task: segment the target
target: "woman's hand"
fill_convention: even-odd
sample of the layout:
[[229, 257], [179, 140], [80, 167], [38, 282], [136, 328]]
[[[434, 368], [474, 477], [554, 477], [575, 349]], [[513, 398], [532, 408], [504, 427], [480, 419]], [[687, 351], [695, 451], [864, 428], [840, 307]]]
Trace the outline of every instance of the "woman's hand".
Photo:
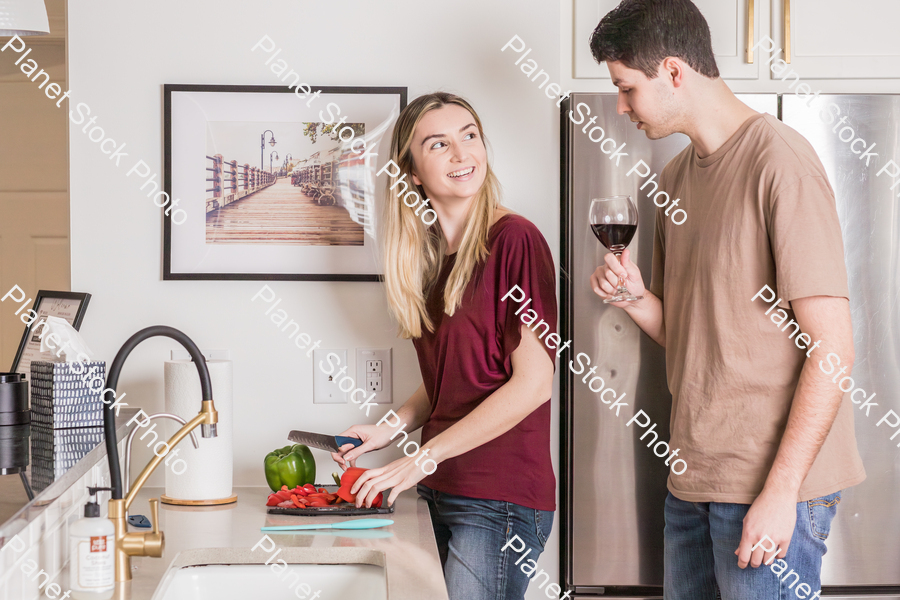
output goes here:
[[425, 477], [425, 473], [421, 466], [416, 464], [413, 456], [399, 459], [381, 468], [370, 469], [363, 473], [351, 488], [350, 492], [356, 494], [356, 507], [370, 507], [378, 493], [388, 488], [392, 488], [390, 495], [387, 499], [387, 506], [392, 506], [399, 493], [414, 486]]
[[355, 460], [367, 452], [384, 448], [390, 441], [391, 429], [387, 427], [383, 428], [370, 424], [355, 425], [339, 434], [340, 436], [356, 437], [364, 442], [359, 446], [355, 447], [351, 444], [341, 445], [340, 452], [331, 454], [333, 460], [339, 464], [343, 470], [355, 466]]

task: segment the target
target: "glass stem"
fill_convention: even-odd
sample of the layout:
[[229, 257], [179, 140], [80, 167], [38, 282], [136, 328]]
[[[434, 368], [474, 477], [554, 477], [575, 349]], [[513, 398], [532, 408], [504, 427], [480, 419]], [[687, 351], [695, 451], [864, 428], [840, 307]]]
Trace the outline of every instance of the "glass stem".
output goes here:
[[[627, 275], [618, 275], [618, 284], [619, 292], [625, 288], [625, 282], [627, 278]], [[622, 251], [614, 252], [614, 253], [618, 260], [621, 266], [621, 259]]]

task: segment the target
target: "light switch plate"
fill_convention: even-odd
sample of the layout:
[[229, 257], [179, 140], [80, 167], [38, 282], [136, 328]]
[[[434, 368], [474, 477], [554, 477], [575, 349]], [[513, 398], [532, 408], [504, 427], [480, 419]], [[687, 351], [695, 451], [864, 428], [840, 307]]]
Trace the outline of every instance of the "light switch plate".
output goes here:
[[[313, 403], [324, 404], [348, 403], [348, 391], [344, 391], [337, 385], [347, 379], [354, 379], [350, 373], [347, 358], [347, 349], [314, 349], [313, 354], [313, 361], [312, 365], [314, 373], [313, 379], [314, 393]], [[342, 385], [351, 390], [358, 386], [349, 387], [351, 383], [347, 382]], [[348, 366], [342, 374], [337, 374], [344, 366]], [[333, 356], [328, 358], [329, 353], [336, 355], [337, 359]], [[331, 374], [324, 372], [329, 370]]]
[[356, 371], [358, 387], [365, 389], [367, 399], [374, 391], [375, 397], [372, 402], [379, 404], [392, 404], [392, 348], [382, 349], [356, 348]]

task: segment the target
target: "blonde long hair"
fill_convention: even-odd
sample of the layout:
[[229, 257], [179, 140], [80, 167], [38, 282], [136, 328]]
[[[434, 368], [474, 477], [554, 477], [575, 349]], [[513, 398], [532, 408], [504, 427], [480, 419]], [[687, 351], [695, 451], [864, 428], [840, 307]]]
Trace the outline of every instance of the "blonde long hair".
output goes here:
[[[446, 92], [437, 92], [417, 97], [402, 111], [394, 128], [390, 149], [390, 158], [399, 169], [396, 177], [388, 176], [386, 184], [384, 226], [384, 278], [390, 312], [398, 322], [400, 336], [404, 338], [421, 338], [423, 325], [432, 333], [435, 327], [426, 311], [426, 299], [437, 279], [447, 246], [440, 224], [425, 225], [420, 217], [401, 201], [400, 192], [410, 193], [399, 185], [390, 190], [398, 177], [405, 180], [423, 201], [426, 197], [424, 189], [412, 181], [413, 158], [410, 150], [414, 133], [421, 119], [427, 112], [449, 105], [462, 106], [473, 116], [483, 143], [486, 143], [481, 121], [469, 103], [461, 97]], [[476, 266], [488, 257], [487, 238], [500, 202], [500, 185], [486, 159], [485, 179], [470, 208], [456, 260], [444, 290], [445, 314], [452, 316], [461, 303], [463, 294]]]

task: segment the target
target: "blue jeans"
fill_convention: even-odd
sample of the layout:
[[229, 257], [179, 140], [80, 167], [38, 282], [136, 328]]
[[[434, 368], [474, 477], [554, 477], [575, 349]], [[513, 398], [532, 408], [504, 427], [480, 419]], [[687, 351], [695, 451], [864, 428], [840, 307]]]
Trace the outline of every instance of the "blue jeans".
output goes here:
[[[520, 569], [531, 559], [537, 560], [545, 545], [551, 531], [554, 513], [525, 507], [510, 502], [464, 497], [434, 490], [420, 483], [416, 490], [428, 503], [437, 544], [450, 600], [523, 600], [530, 578]], [[504, 551], [500, 550], [516, 535], [524, 542], [524, 549], [519, 553], [512, 551], [523, 545], [517, 542]], [[528, 554], [518, 566], [516, 561]]]
[[[743, 520], [751, 505], [746, 504], [685, 502], [668, 493], [665, 506], [664, 600], [715, 600], [719, 589], [722, 600], [787, 600], [791, 598], [820, 598], [815, 593], [820, 590], [821, 565], [826, 549], [825, 544], [842, 492], [832, 494], [797, 504], [797, 521], [785, 560], [776, 559], [770, 566], [739, 568], [734, 552], [738, 547], [742, 536]], [[805, 583], [810, 591], [799, 586]]]

